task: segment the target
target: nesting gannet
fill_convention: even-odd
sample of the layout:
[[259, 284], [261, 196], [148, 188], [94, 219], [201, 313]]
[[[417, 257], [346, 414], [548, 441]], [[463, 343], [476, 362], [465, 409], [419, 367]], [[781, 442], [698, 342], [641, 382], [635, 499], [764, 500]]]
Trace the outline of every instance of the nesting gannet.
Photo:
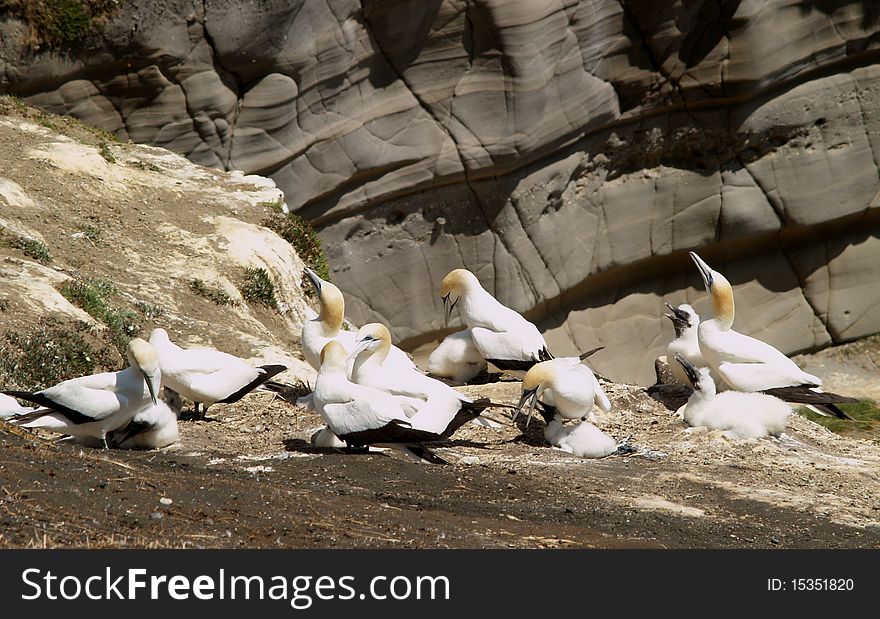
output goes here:
[[427, 370], [430, 375], [465, 383], [472, 379], [487, 368], [487, 363], [474, 342], [470, 328], [448, 335], [430, 355], [427, 362]]
[[199, 404], [203, 404], [202, 418], [211, 404], [218, 403], [234, 403], [276, 375], [288, 369], [283, 365], [267, 365], [254, 367], [238, 357], [211, 349], [184, 349], [171, 342], [166, 331], [160, 327], [150, 332], [149, 341], [157, 351], [162, 370], [163, 384], [194, 402], [194, 417], [199, 418]]
[[555, 447], [571, 454], [587, 458], [600, 458], [616, 452], [619, 446], [616, 440], [604, 433], [592, 424], [586, 421], [582, 421], [572, 426], [564, 426], [556, 415], [545, 427], [544, 434], [548, 442]]
[[527, 425], [536, 407], [548, 423], [557, 415], [565, 419], [578, 419], [589, 418], [594, 404], [606, 413], [611, 411], [610, 401], [592, 371], [582, 363], [580, 357], [566, 357], [543, 362], [534, 366], [527, 372], [522, 385], [522, 396], [518, 405], [518, 412], [523, 410], [526, 402], [530, 402], [528, 412]]
[[709, 367], [696, 368], [681, 356], [677, 355], [674, 360], [688, 375], [689, 380], [694, 386], [694, 391], [688, 401], [679, 411], [685, 422], [692, 426], [703, 426], [723, 431], [727, 435], [733, 438], [758, 438], [769, 435], [779, 435], [784, 431], [791, 411], [790, 406], [778, 398], [761, 393], [749, 393], [734, 391], [727, 391], [716, 394], [716, 387], [710, 375]]
[[440, 381], [427, 376], [414, 369], [402, 368], [390, 358], [391, 336], [388, 328], [378, 322], [362, 326], [357, 333], [357, 343], [353, 354], [354, 362], [351, 372], [351, 382], [379, 389], [404, 400], [399, 402], [410, 419], [413, 428], [430, 431], [448, 437], [463, 424], [477, 417], [490, 404], [488, 399], [473, 401]]
[[20, 405], [16, 399], [4, 394], [0, 394], [0, 419], [28, 413], [37, 410], [35, 407], [24, 407]]
[[347, 377], [347, 353], [339, 342], [331, 341], [326, 344], [320, 358], [321, 363], [316, 382], [313, 402], [332, 432], [350, 448], [374, 445], [396, 448], [418, 459], [438, 463], [446, 463], [426, 448], [423, 443], [443, 441], [444, 437], [436, 433], [413, 428], [405, 413], [392, 395], [378, 389], [353, 383]]
[[735, 313], [733, 290], [727, 279], [720, 273], [711, 269], [696, 253], [690, 252], [711, 298], [714, 315], [712, 319], [702, 321], [698, 328], [699, 346], [707, 364], [727, 386], [735, 390], [746, 392], [765, 392], [790, 402], [806, 403], [842, 418], [849, 417], [834, 403], [858, 401], [852, 398], [824, 392], [817, 388], [821, 385], [821, 379], [802, 370], [784, 354], [768, 344], [752, 337], [741, 334], [732, 329]]
[[151, 405], [135, 414], [129, 423], [123, 427], [108, 433], [107, 440], [111, 446], [122, 449], [159, 449], [175, 443], [179, 437], [178, 432], [177, 415], [166, 402], [159, 400], [155, 405]]
[[535, 325], [528, 321], [515, 311], [501, 304], [484, 289], [475, 275], [466, 269], [455, 269], [447, 274], [441, 282], [440, 292], [445, 308], [445, 319], [447, 323], [455, 307], [460, 303], [459, 310], [466, 325], [470, 330], [473, 341], [483, 358], [500, 369], [525, 371], [537, 363], [553, 358], [547, 348], [545, 340]]
[[[344, 298], [338, 287], [331, 283], [323, 280], [312, 269], [306, 268], [305, 273], [315, 289], [320, 301], [321, 311], [316, 318], [304, 321], [301, 336], [301, 346], [305, 360], [317, 371], [320, 367], [320, 354], [328, 341], [338, 341], [349, 354], [355, 349], [356, 333], [342, 329], [345, 307]], [[402, 366], [415, 367], [408, 355], [396, 346], [391, 346], [390, 357]]]
[[157, 353], [149, 343], [138, 337], [129, 342], [126, 353], [130, 366], [120, 371], [102, 373], [68, 380], [38, 392], [4, 391], [5, 394], [29, 401], [44, 407], [32, 412], [12, 417], [10, 421], [26, 428], [41, 428], [77, 437], [96, 437], [103, 447], [107, 447], [106, 438], [107, 433], [122, 427], [151, 403], [156, 405], [161, 376]]

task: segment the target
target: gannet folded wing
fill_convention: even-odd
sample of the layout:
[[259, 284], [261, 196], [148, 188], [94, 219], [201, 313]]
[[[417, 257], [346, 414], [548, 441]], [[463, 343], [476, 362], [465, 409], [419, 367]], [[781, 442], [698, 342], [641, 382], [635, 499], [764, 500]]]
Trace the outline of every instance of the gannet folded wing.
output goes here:
[[474, 342], [481, 355], [487, 360], [500, 369], [505, 370], [527, 370], [538, 362], [548, 360], [552, 358], [544, 346], [537, 348], [531, 346], [532, 342], [524, 342], [522, 337], [516, 333], [506, 332], [498, 332], [482, 327], [475, 327], [471, 329]]

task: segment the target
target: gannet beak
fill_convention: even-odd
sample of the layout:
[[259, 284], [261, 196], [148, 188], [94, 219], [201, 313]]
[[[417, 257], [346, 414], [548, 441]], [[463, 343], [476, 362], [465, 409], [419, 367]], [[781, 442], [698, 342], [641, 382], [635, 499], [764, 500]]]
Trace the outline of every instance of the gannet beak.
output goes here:
[[695, 389], [699, 389], [699, 383], [697, 370], [692, 364], [683, 358], [680, 354], [676, 353], [675, 356], [675, 360], [681, 365]]
[[358, 355], [369, 347], [374, 340], [371, 338], [365, 338], [356, 343], [358, 344], [353, 351], [348, 357], [348, 359], [355, 359]]
[[460, 295], [455, 301], [451, 301], [450, 298], [451, 293], [450, 293], [443, 297], [443, 301], [445, 312], [444, 327], [448, 327], [449, 322], [454, 308], [460, 299]]
[[304, 273], [308, 278], [316, 290], [316, 292], [320, 295], [322, 285], [322, 281], [320, 277], [310, 268], [306, 267], [304, 270]]
[[672, 321], [676, 331], [676, 335], [680, 335], [681, 331], [685, 329], [689, 325], [690, 319], [688, 314], [672, 306], [668, 303], [665, 303], [666, 306], [673, 314], [664, 313], [664, 315]]
[[[520, 414], [524, 412], [523, 409], [527, 401], [531, 399], [532, 400], [529, 411], [529, 418], [530, 418], [535, 406], [535, 402], [537, 401], [537, 388], [523, 392], [522, 396], [517, 406], [513, 418], [514, 422]], [[528, 419], [527, 424], [528, 426]]]
[[579, 360], [583, 361], [591, 356], [596, 353], [604, 349], [604, 346], [600, 346], [593, 349], [587, 351], [579, 355]]
[[145, 372], [142, 372], [149, 391], [152, 403], [154, 406], [158, 404], [157, 394], [159, 389], [160, 379], [158, 375], [154, 374], [149, 374]]
[[712, 269], [694, 252], [688, 252], [700, 272], [707, 290], [711, 288], [713, 280]]

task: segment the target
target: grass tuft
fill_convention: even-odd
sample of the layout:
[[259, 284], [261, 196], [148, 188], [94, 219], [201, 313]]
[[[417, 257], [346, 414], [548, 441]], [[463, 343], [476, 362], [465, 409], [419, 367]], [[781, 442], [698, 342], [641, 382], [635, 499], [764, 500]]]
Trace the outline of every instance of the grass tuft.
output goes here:
[[233, 305], [235, 302], [233, 298], [220, 288], [209, 285], [201, 279], [192, 279], [189, 283], [190, 289], [196, 294], [210, 300], [218, 305], [223, 306]]
[[25, 255], [34, 259], [43, 264], [48, 264], [52, 262], [53, 256], [50, 250], [44, 243], [32, 238], [21, 236], [15, 237], [5, 237], [2, 241], [2, 245], [21, 250]]
[[[313, 227], [303, 218], [293, 213], [286, 215], [277, 213], [268, 217], [262, 222], [263, 226], [272, 230], [292, 245], [298, 256], [324, 280], [329, 280], [329, 266], [319, 238]], [[314, 291], [304, 278], [302, 289], [307, 297], [313, 296]]]
[[837, 404], [841, 409], [850, 416], [852, 420], [841, 419], [820, 415], [805, 407], [798, 407], [797, 412], [808, 419], [815, 422], [833, 432], [840, 434], [859, 434], [866, 433], [876, 436], [880, 428], [880, 406], [872, 400], [867, 399], [851, 404]]
[[135, 312], [112, 304], [109, 300], [118, 293], [113, 283], [103, 280], [95, 279], [93, 280], [69, 280], [62, 285], [60, 289], [62, 295], [97, 320], [105, 324], [108, 328], [111, 342], [122, 355], [129, 341], [138, 334], [140, 327], [138, 316]]
[[112, 164], [117, 162], [117, 160], [110, 149], [108, 142], [102, 142], [99, 147], [99, 151], [101, 155], [108, 163]]
[[278, 309], [274, 286], [266, 270], [259, 268], [247, 268], [244, 272], [242, 284], [238, 285], [244, 299], [250, 302], [261, 304], [273, 309]]
[[69, 47], [82, 41], [98, 25], [105, 21], [118, 10], [118, 0], [0, 0], [0, 9], [4, 9], [12, 15], [26, 22], [29, 28], [28, 43], [35, 48], [44, 45], [51, 47]]

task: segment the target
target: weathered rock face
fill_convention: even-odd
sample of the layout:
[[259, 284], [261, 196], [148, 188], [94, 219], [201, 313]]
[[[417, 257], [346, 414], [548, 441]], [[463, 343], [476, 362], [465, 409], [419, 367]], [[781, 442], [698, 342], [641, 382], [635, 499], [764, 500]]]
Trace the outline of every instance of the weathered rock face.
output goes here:
[[739, 313], [735, 326], [793, 352], [880, 331], [880, 172], [880, 66], [880, 8], [866, 0], [714, 0], [653, 3], [618, 0], [442, 0], [282, 2], [191, 1], [123, 2], [119, 14], [73, 54], [31, 53], [17, 44], [24, 26], [10, 19], [0, 26], [2, 87], [52, 111], [74, 114], [130, 139], [170, 147], [201, 163], [270, 175], [284, 190], [287, 203], [320, 227], [336, 280], [347, 294], [353, 320], [385, 319], [406, 346], [427, 342], [443, 329], [436, 284], [450, 268], [471, 268], [499, 299], [535, 319], [558, 354], [603, 344], [594, 365], [612, 378], [650, 382], [653, 360], [671, 337], [660, 300], [708, 308], [686, 251], [694, 249], [735, 283]]

